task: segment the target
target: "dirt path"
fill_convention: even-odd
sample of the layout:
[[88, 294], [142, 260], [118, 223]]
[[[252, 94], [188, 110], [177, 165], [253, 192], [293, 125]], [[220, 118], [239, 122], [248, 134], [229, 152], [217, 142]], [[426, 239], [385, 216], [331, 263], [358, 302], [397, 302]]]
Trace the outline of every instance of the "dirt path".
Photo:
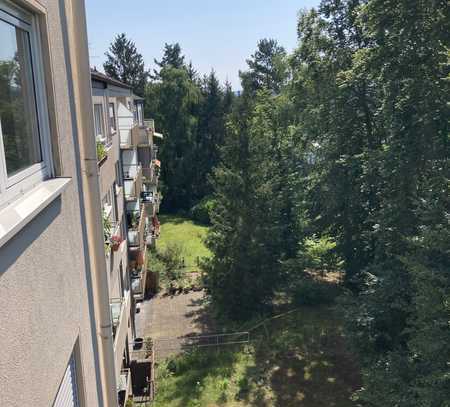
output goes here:
[[182, 339], [187, 336], [203, 334], [212, 332], [212, 324], [210, 319], [207, 314], [205, 303], [205, 295], [203, 291], [196, 292], [192, 291], [185, 294], [179, 294], [172, 296], [161, 293], [151, 299], [140, 303], [138, 306], [140, 310], [136, 315], [136, 333], [138, 337], [150, 336], [154, 340], [157, 360], [161, 360], [180, 351]]

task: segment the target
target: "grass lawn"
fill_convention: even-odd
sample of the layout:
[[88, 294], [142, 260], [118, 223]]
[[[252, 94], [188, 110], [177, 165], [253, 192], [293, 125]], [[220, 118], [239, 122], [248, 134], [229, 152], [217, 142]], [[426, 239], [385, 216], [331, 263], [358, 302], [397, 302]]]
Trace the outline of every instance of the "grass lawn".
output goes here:
[[157, 374], [157, 396], [153, 407], [242, 407], [246, 406], [277, 407], [355, 407], [359, 405], [350, 399], [352, 392], [361, 386], [360, 375], [358, 365], [348, 350], [342, 332], [339, 319], [331, 308], [317, 307], [303, 307], [285, 316], [271, 321], [251, 332], [251, 344], [235, 347], [223, 347], [219, 349], [202, 348], [176, 357], [158, 367]]
[[204, 240], [208, 231], [208, 227], [194, 223], [192, 220], [183, 217], [171, 215], [160, 215], [159, 218], [161, 225], [161, 236], [157, 243], [158, 250], [163, 250], [168, 244], [179, 243], [183, 248], [186, 267], [191, 268], [196, 267], [196, 259], [199, 258], [207, 257], [211, 254], [204, 244]]

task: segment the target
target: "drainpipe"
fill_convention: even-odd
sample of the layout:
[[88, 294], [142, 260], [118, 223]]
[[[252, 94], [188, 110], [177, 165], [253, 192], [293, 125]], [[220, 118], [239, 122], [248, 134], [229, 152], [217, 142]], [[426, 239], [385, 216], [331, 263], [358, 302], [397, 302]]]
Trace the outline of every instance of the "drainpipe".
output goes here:
[[110, 304], [105, 255], [98, 170], [94, 129], [91, 84], [84, 0], [73, 0], [58, 3], [62, 6], [64, 3], [67, 25], [67, 35], [69, 43], [69, 59], [73, 82], [73, 95], [76, 113], [76, 124], [78, 131], [83, 197], [82, 197], [85, 208], [85, 217], [89, 258], [92, 280], [94, 309], [96, 333], [98, 339], [97, 354], [99, 361], [100, 377], [104, 407], [118, 407], [117, 387], [116, 383], [114, 350], [110, 312]]

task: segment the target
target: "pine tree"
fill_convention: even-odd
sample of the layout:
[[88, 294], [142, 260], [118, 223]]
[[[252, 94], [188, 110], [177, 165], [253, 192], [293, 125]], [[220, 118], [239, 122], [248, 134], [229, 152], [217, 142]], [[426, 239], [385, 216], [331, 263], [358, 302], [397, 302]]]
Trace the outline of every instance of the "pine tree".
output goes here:
[[253, 112], [238, 111], [234, 114], [221, 153], [221, 164], [215, 169], [213, 179], [215, 206], [211, 215], [212, 225], [208, 238], [208, 245], [214, 255], [207, 265], [207, 287], [214, 303], [220, 312], [235, 319], [246, 318], [271, 306], [271, 301], [281, 280], [280, 276], [281, 270], [279, 260], [283, 255], [282, 227], [279, 220], [283, 217], [281, 203], [278, 193], [283, 178], [278, 170], [278, 161], [273, 159], [279, 146], [276, 125], [276, 103], [267, 91], [263, 91], [259, 96]]
[[286, 58], [286, 53], [283, 47], [279, 45], [275, 39], [263, 39], [258, 42], [256, 51], [247, 61], [249, 68], [248, 70], [240, 73], [242, 84], [244, 91], [254, 95], [256, 91], [264, 88], [270, 90], [275, 93], [279, 93], [282, 86], [288, 77]]
[[134, 42], [126, 37], [125, 32], [116, 36], [114, 40], [110, 45], [109, 52], [104, 53], [107, 59], [103, 66], [106, 74], [113, 78], [131, 86], [135, 95], [143, 96], [145, 87], [149, 74], [145, 69], [144, 62], [142, 55], [138, 52]]
[[186, 67], [185, 64], [185, 58], [183, 54], [182, 56], [182, 51], [179, 43], [169, 44], [166, 43], [164, 46], [163, 55], [161, 61], [154, 59], [154, 63], [159, 67], [159, 70], [154, 69], [154, 73], [153, 78], [156, 79], [161, 79], [161, 70], [165, 68], [170, 67], [177, 69], [181, 69]]

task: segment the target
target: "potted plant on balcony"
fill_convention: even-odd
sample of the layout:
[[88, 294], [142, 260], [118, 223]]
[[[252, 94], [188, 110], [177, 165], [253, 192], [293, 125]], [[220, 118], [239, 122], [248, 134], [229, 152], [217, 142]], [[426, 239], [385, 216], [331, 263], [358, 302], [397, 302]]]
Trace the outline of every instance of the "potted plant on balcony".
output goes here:
[[97, 156], [97, 160], [100, 165], [106, 157], [107, 154], [105, 146], [103, 142], [99, 140], [97, 140], [96, 144]]
[[120, 246], [123, 241], [122, 237], [118, 235], [113, 235], [110, 240], [112, 250], [115, 251], [117, 251], [118, 250]]

